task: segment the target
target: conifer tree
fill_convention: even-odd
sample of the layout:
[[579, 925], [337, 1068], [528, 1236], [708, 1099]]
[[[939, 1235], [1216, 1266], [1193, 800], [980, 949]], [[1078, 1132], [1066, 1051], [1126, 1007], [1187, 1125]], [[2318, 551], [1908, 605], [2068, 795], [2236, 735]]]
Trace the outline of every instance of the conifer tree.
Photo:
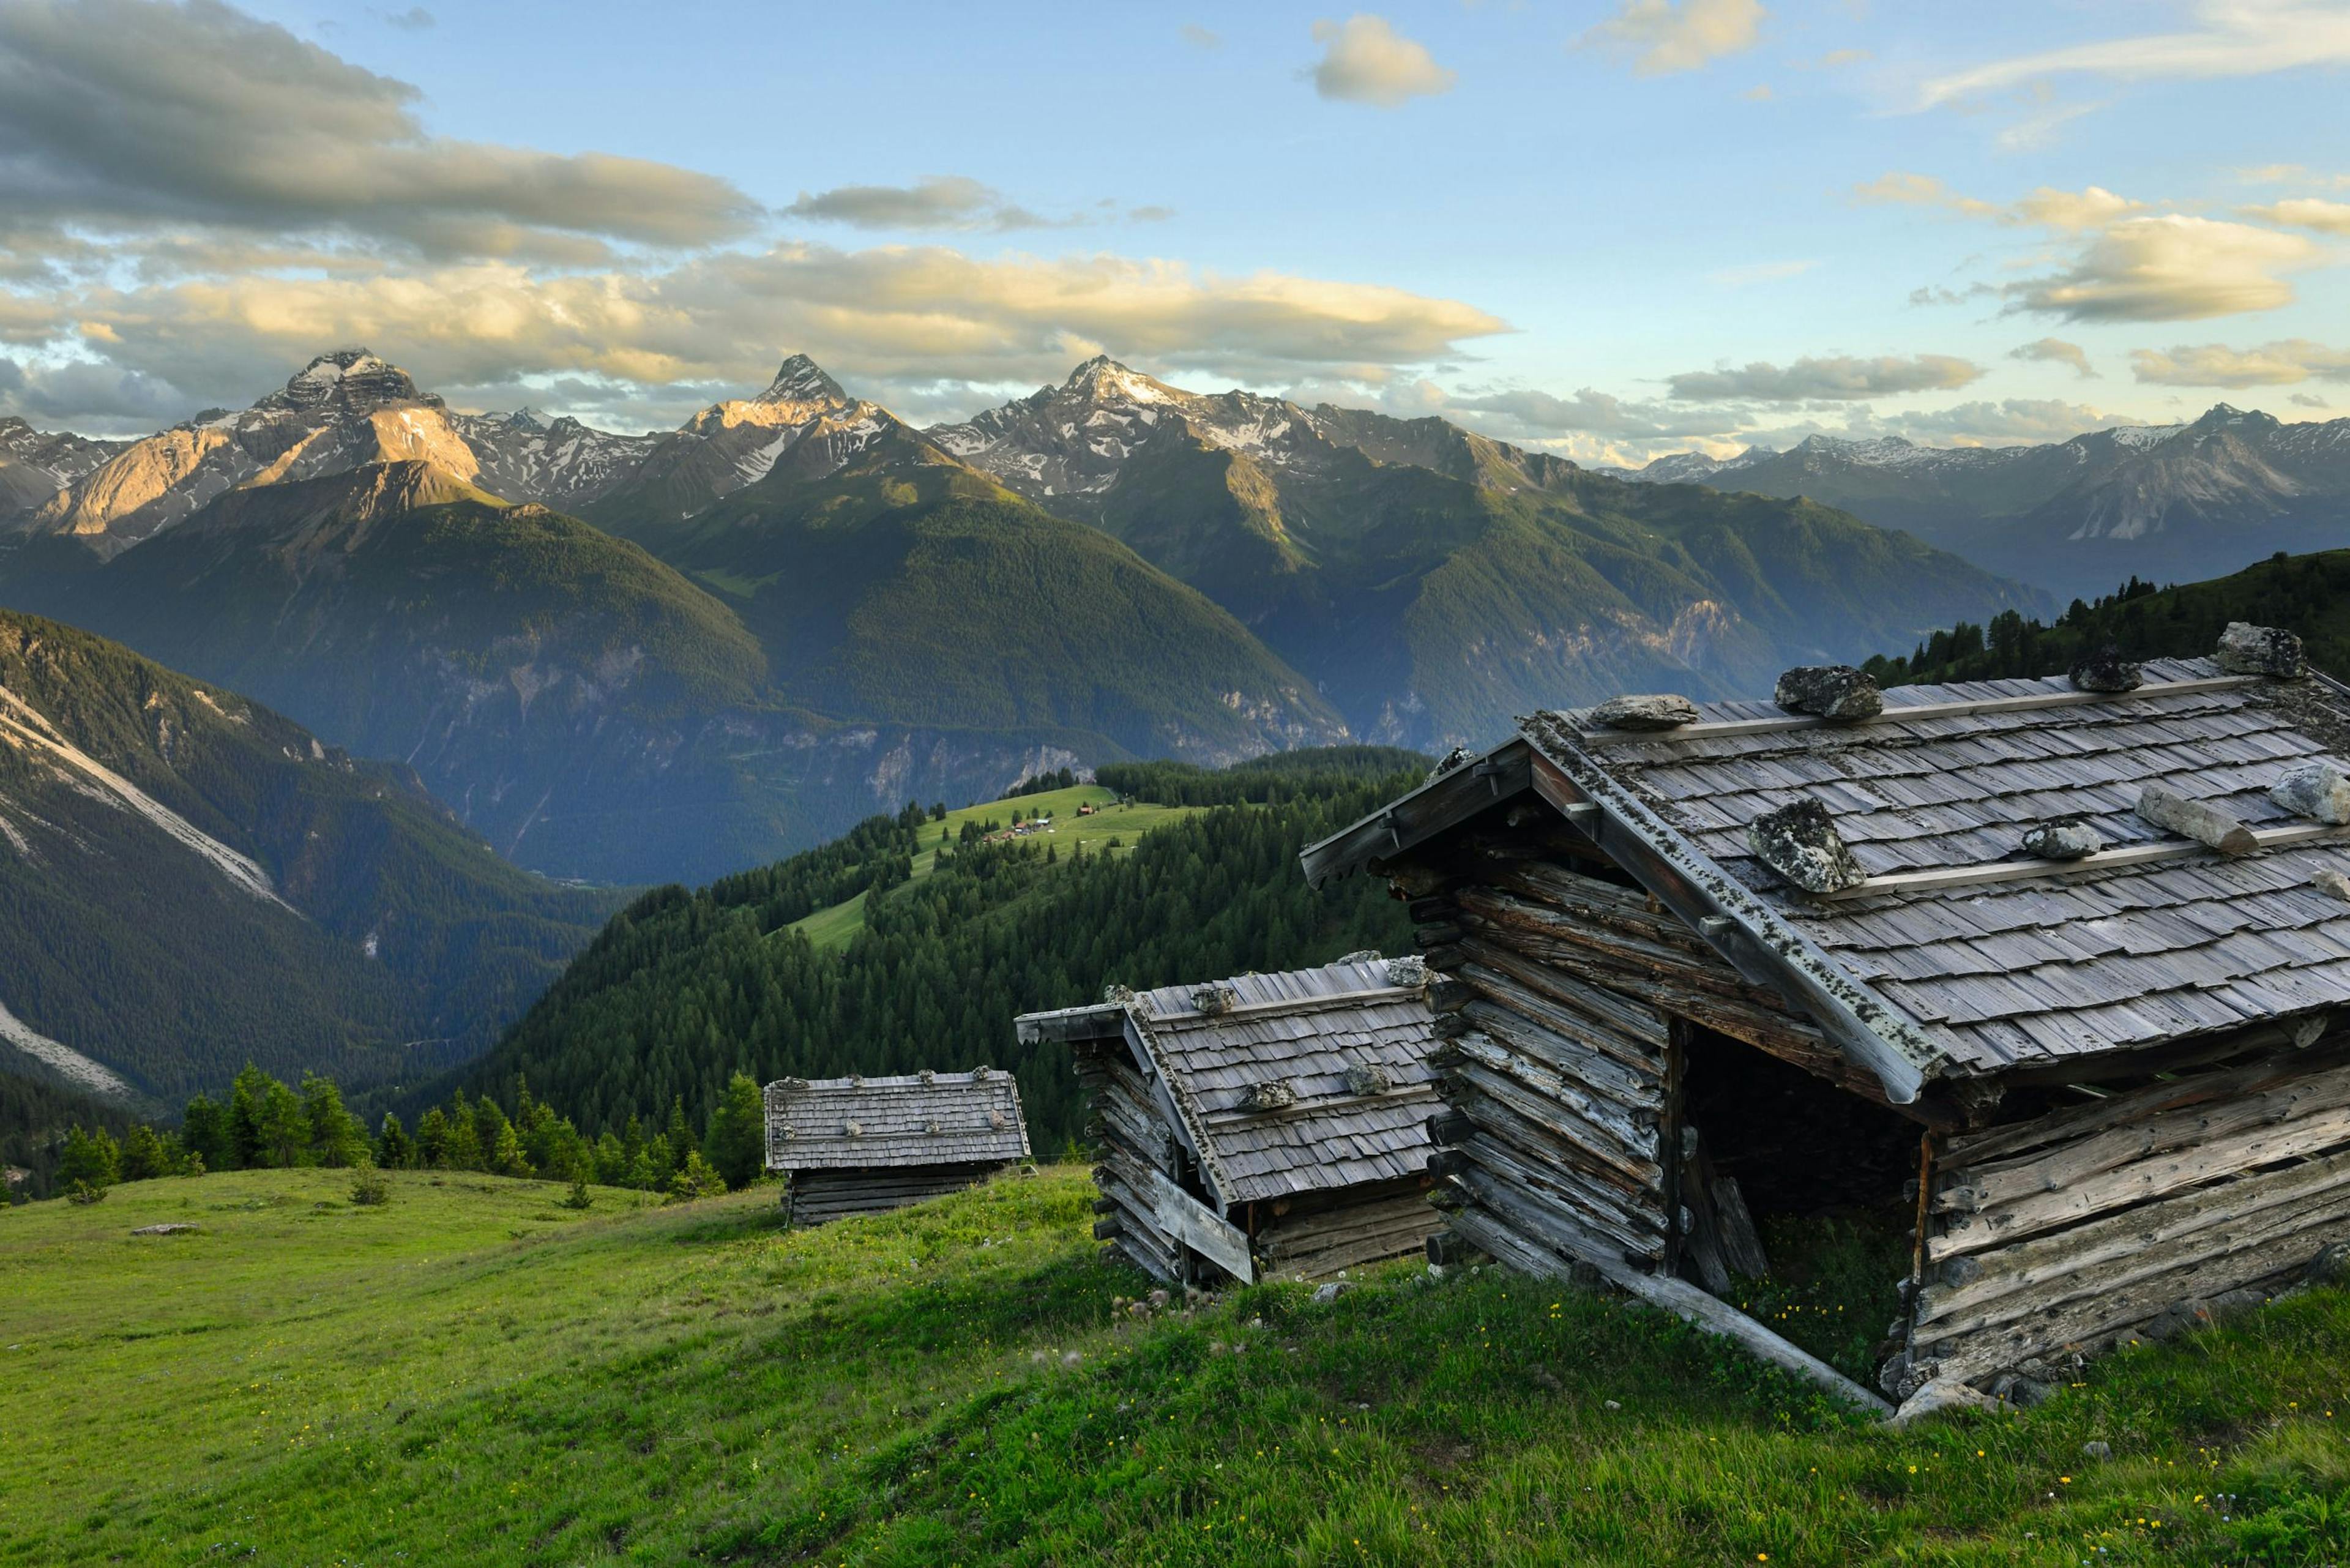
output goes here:
[[190, 1100], [183, 1114], [181, 1133], [182, 1145], [191, 1162], [201, 1161], [205, 1169], [225, 1169], [233, 1168], [227, 1108], [205, 1095], [198, 1095]]
[[164, 1138], [150, 1125], [140, 1123], [132, 1126], [125, 1135], [120, 1147], [120, 1177], [124, 1181], [150, 1179], [172, 1174], [178, 1163]]
[[448, 1156], [451, 1135], [449, 1118], [440, 1106], [431, 1106], [421, 1116], [416, 1137], [416, 1158], [420, 1167], [425, 1168], [449, 1168]]
[[338, 1085], [330, 1079], [306, 1071], [300, 1086], [309, 1131], [309, 1154], [316, 1162], [334, 1168], [358, 1165], [369, 1153], [369, 1144], [361, 1126], [345, 1106]]
[[311, 1153], [312, 1131], [307, 1107], [302, 1098], [285, 1084], [265, 1075], [266, 1086], [261, 1100], [259, 1128], [262, 1144], [262, 1163], [276, 1168], [292, 1168], [307, 1162]]
[[117, 1181], [119, 1176], [120, 1153], [117, 1143], [102, 1127], [88, 1131], [77, 1125], [68, 1131], [56, 1173], [57, 1186], [62, 1190], [78, 1185], [99, 1191]]
[[375, 1163], [385, 1169], [408, 1168], [417, 1164], [418, 1149], [396, 1114], [387, 1111], [381, 1123], [375, 1148]]
[[227, 1161], [224, 1168], [255, 1168], [265, 1162], [266, 1147], [262, 1117], [268, 1086], [274, 1081], [249, 1062], [234, 1081], [227, 1115]]
[[702, 1147], [706, 1159], [730, 1188], [741, 1188], [758, 1179], [764, 1166], [765, 1135], [764, 1102], [759, 1085], [745, 1073], [733, 1074], [712, 1115]]

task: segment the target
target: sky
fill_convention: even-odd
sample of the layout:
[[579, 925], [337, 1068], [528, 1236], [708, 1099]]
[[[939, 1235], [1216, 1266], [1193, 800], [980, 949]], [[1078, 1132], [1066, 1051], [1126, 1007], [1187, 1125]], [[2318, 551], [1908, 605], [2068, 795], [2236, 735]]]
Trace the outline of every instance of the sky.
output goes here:
[[0, 0], [0, 409], [45, 428], [135, 433], [262, 395], [327, 348], [367, 345], [465, 410], [533, 406], [618, 429], [667, 428], [716, 399], [754, 393], [794, 351], [918, 424], [960, 417], [1055, 380], [1097, 352], [1178, 383], [1433, 414], [1588, 462], [1788, 444], [1814, 432], [1965, 444], [2058, 440], [2100, 425], [2175, 421], [2222, 400], [2300, 421], [2350, 411], [2350, 0], [1973, 0], [1962, 7], [1856, 0], [1588, 0], [1582, 4], [1192, 6], [507, 3], [375, 7], [316, 0]]

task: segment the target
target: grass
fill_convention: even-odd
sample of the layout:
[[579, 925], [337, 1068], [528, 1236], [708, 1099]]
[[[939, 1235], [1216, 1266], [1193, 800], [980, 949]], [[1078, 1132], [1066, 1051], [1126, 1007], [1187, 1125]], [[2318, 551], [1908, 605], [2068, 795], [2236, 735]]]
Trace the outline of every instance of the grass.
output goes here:
[[[1143, 835], [1201, 809], [1140, 803], [1120, 805], [1113, 790], [1088, 784], [964, 807], [949, 813], [942, 822], [925, 822], [919, 834], [921, 847], [912, 859], [912, 880], [924, 879], [934, 870], [939, 846], [955, 842], [965, 824], [993, 821], [1008, 830], [1015, 808], [1024, 820], [1042, 815], [1053, 818], [1053, 829], [1031, 841], [1055, 846], [1060, 854], [1112, 852], [1114, 839], [1119, 848], [1130, 849]], [[811, 913], [786, 928], [803, 933], [818, 950], [839, 950], [864, 929], [867, 894], [860, 893], [843, 902]], [[1102, 808], [1097, 815], [1079, 817], [1077, 809], [1085, 804]]]
[[[1294, 1284], [1238, 1290], [1190, 1315], [1114, 1311], [1145, 1282], [1097, 1256], [1082, 1168], [1053, 1168], [896, 1215], [794, 1234], [778, 1230], [771, 1189], [674, 1209], [605, 1190], [584, 1216], [556, 1208], [551, 1185], [400, 1172], [388, 1207], [350, 1210], [348, 1176], [265, 1171], [133, 1185], [87, 1209], [53, 1202], [0, 1218], [0, 1563], [2306, 1563], [2350, 1552], [2350, 1453], [2334, 1417], [2350, 1362], [2350, 1298], [2319, 1291], [2191, 1340], [2116, 1355], [2040, 1410], [1884, 1433], [1659, 1314], [1489, 1272], [1434, 1282], [1406, 1264], [1374, 1271], [1326, 1306]], [[200, 1234], [134, 1239], [134, 1226], [180, 1219]]]

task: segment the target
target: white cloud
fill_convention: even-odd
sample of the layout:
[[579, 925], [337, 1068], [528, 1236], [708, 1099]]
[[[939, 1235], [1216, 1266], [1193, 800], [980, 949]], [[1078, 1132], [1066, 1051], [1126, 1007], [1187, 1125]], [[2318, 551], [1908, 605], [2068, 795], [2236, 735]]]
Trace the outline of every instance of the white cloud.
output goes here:
[[761, 214], [759, 206], [727, 181], [671, 165], [599, 153], [560, 155], [428, 135], [413, 112], [417, 88], [353, 65], [280, 27], [211, 0], [10, 0], [0, 7], [0, 211], [16, 220], [83, 224], [119, 234], [192, 224], [331, 231], [369, 242], [390, 240], [445, 257], [532, 254], [535, 245], [569, 246], [575, 259], [608, 240], [693, 247], [747, 234]]
[[1309, 72], [1318, 93], [1324, 98], [1370, 104], [1382, 109], [1397, 109], [1414, 97], [1441, 95], [1456, 85], [1457, 72], [1438, 65], [1423, 45], [1398, 35], [1383, 17], [1357, 13], [1343, 24], [1321, 19], [1313, 24], [1312, 37], [1325, 46], [1324, 57]]
[[1972, 217], [1996, 217], [2002, 211], [1995, 204], [1959, 194], [1939, 178], [1912, 172], [1889, 171], [1874, 181], [1854, 187], [1850, 198], [1859, 204], [1909, 205], [1940, 207]]
[[1625, 0], [1620, 14], [1588, 30], [1578, 41], [1578, 47], [1600, 47], [1630, 56], [1636, 73], [1645, 76], [1699, 69], [1713, 60], [1751, 49], [1758, 40], [1761, 25], [1769, 14], [1757, 0]]
[[2002, 214], [2002, 221], [2012, 223], [2043, 225], [2070, 234], [2102, 227], [2146, 210], [2144, 203], [2120, 196], [2101, 187], [2092, 185], [2075, 192], [2043, 186], [2034, 190]]
[[242, 403], [327, 346], [362, 341], [432, 384], [506, 385], [528, 377], [569, 376], [612, 382], [624, 400], [668, 388], [680, 411], [708, 401], [711, 390], [764, 384], [780, 348], [806, 349], [839, 375], [886, 395], [946, 383], [1036, 385], [1097, 348], [1270, 385], [1312, 374], [1370, 379], [1456, 358], [1463, 341], [1507, 330], [1506, 323], [1467, 304], [1385, 287], [1268, 273], [1227, 277], [1171, 262], [1104, 254], [978, 259], [941, 246], [845, 249], [788, 243], [759, 254], [717, 252], [660, 271], [551, 273], [504, 262], [326, 276], [232, 274], [120, 288], [61, 289], [41, 296], [0, 295], [18, 314], [0, 310], [0, 335], [59, 343], [79, 339], [119, 369], [160, 378], [200, 402]]
[[1783, 367], [1767, 362], [1752, 362], [1740, 368], [1677, 374], [1667, 379], [1673, 398], [1689, 401], [1743, 400], [1768, 403], [1856, 400], [1888, 395], [1961, 389], [1981, 377], [1982, 369], [1963, 358], [1940, 355], [1801, 358]]
[[1212, 51], [1222, 49], [1224, 41], [1221, 35], [1202, 26], [1195, 24], [1185, 24], [1180, 29], [1180, 35], [1187, 44], [1203, 50]]
[[2308, 67], [2350, 63], [2350, 9], [2336, 0], [2202, 0], [2192, 8], [2197, 24], [2188, 30], [2111, 39], [2005, 58], [1931, 78], [1919, 89], [1919, 107], [1949, 104], [2055, 76], [2085, 74], [2126, 80], [2244, 77]]
[[2098, 379], [2082, 346], [2052, 337], [2046, 337], [2011, 350], [2010, 358], [2020, 360], [2060, 363], [2072, 367], [2080, 379]]
[[2316, 198], [2294, 198], [2271, 204], [2244, 209], [2244, 215], [2279, 225], [2304, 228], [2331, 234], [2350, 237], [2350, 203]]
[[2293, 301], [2294, 289], [2282, 274], [2320, 261], [2317, 246], [2303, 238], [2238, 223], [2178, 214], [2128, 218], [2101, 232], [2068, 269], [2012, 286], [2015, 307], [2079, 320], [2188, 320], [2278, 308]]
[[1540, 439], [1572, 432], [1614, 437], [1648, 439], [1725, 435], [1736, 427], [1736, 419], [1718, 410], [1678, 410], [1654, 403], [1632, 402], [1585, 387], [1567, 399], [1533, 389], [1504, 389], [1448, 398], [1439, 411], [1460, 416], [1487, 432], [1509, 438]]
[[2253, 348], [2236, 349], [2219, 344], [2176, 346], [2167, 351], [2138, 349], [2132, 354], [2134, 374], [2140, 382], [2168, 386], [2237, 388], [2295, 384], [2309, 380], [2350, 381], [2350, 349], [2331, 348], [2307, 339], [2277, 340]]

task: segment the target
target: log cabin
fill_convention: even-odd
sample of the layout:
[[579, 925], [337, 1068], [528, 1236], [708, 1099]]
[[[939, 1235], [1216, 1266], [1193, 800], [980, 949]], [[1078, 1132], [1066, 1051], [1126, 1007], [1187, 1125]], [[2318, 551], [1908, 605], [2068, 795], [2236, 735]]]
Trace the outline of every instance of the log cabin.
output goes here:
[[1360, 953], [1324, 967], [1134, 992], [1115, 986], [1099, 1004], [1024, 1015], [1016, 1022], [1021, 1041], [1066, 1043], [1092, 1106], [1087, 1137], [1099, 1147], [1096, 1235], [1159, 1279], [1186, 1284], [1277, 1277], [1315, 1278], [1369, 1262], [1419, 1251], [1442, 1218], [1430, 1205], [1428, 1117], [1440, 1109], [1430, 1085], [1430, 976], [1421, 960]]
[[2104, 1347], [2289, 1288], [2350, 1224], [2350, 689], [2305, 666], [2291, 635], [2236, 625], [2213, 660], [2085, 661], [2067, 677], [1887, 689], [1845, 666], [1788, 672], [1771, 702], [1640, 698], [1532, 716], [1492, 752], [1451, 759], [1425, 784], [1303, 854], [1311, 880], [1365, 871], [1407, 899], [1438, 986], [1440, 1115], [1431, 1132], [1449, 1229], [1430, 1248], [1464, 1244], [1518, 1270], [1614, 1282], [1873, 1407], [1874, 1397], [1733, 1309], [1731, 1279], [1769, 1268], [1760, 1237], [1771, 1217], [1859, 1203], [1893, 1215], [1901, 1311], [1878, 1352], [1877, 1385], [1892, 1400], [2034, 1398]]
[[784, 1205], [789, 1225], [815, 1225], [843, 1218], [882, 1212], [965, 1188], [1031, 1158], [1016, 1082], [1011, 1074], [983, 1066], [964, 1074], [924, 1072], [910, 1075], [777, 1080], [765, 1087], [766, 1168], [788, 1179]]

